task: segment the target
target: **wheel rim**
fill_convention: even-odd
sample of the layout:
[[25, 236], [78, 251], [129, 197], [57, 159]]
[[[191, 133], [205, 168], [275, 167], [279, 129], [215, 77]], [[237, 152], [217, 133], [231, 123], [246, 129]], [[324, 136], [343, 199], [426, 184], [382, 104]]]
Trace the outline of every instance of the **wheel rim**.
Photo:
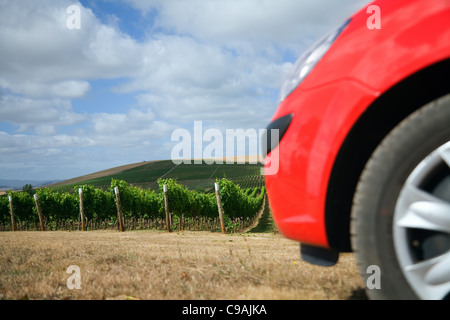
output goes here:
[[400, 193], [395, 208], [393, 226], [394, 245], [401, 270], [406, 279], [417, 296], [421, 299], [449, 299], [450, 287], [450, 141], [432, 152], [429, 156], [422, 160], [409, 176]]

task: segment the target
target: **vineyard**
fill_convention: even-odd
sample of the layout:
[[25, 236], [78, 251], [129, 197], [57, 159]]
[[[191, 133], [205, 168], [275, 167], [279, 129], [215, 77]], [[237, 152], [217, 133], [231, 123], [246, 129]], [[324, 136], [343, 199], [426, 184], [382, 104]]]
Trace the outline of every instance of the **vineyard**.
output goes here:
[[[36, 189], [34, 194], [30, 192], [10, 192], [6, 195], [0, 197], [0, 231], [19, 230], [80, 230], [82, 224], [87, 230], [110, 229], [115, 229], [119, 227], [118, 210], [118, 201], [115, 193], [115, 189], [119, 190], [120, 198], [120, 206], [125, 230], [156, 229], [163, 229], [167, 228], [166, 219], [166, 208], [164, 197], [163, 186], [167, 186], [168, 210], [170, 214], [170, 229], [175, 230], [203, 230], [216, 231], [220, 230], [220, 223], [218, 213], [218, 205], [214, 191], [214, 185], [209, 187], [205, 184], [193, 190], [173, 179], [158, 179], [156, 188], [144, 188], [140, 186], [130, 185], [124, 180], [112, 179], [108, 188], [101, 188], [86, 184], [74, 186], [72, 191], [62, 191], [51, 188], [44, 188]], [[217, 181], [219, 187], [225, 225], [227, 232], [235, 232], [252, 225], [265, 200], [265, 186], [259, 186], [246, 188], [224, 178]], [[81, 211], [85, 220], [81, 221]]]
[[127, 181], [130, 184], [146, 189], [159, 190], [159, 185], [158, 180], [162, 178], [167, 179], [173, 179], [190, 190], [194, 190], [203, 192], [207, 192], [212, 190], [217, 179], [225, 178], [232, 181], [244, 189], [255, 187], [261, 187], [265, 185], [264, 176], [260, 174], [262, 166], [259, 164], [207, 164], [205, 161], [200, 164], [183, 164], [176, 165], [170, 160], [161, 160], [163, 161], [145, 162], [124, 170], [120, 167], [116, 168], [112, 168], [113, 174], [109, 170], [65, 181], [49, 186], [59, 191], [66, 192], [71, 192], [77, 185], [84, 184], [91, 185], [104, 190], [109, 190], [112, 179]]

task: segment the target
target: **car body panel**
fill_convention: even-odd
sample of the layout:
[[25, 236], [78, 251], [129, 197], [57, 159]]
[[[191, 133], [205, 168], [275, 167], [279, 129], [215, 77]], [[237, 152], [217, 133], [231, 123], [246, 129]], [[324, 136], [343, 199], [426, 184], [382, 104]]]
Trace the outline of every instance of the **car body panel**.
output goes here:
[[450, 18], [450, 1], [444, 0], [429, 1], [414, 0], [410, 1], [376, 1], [372, 3], [380, 8], [381, 18], [381, 29], [369, 29], [366, 24], [370, 14], [365, 10], [369, 5], [354, 15], [348, 26], [301, 84], [279, 105], [272, 120], [277, 119], [288, 114], [293, 114], [293, 118], [289, 127], [278, 145], [279, 167], [277, 174], [266, 175], [266, 185], [270, 204], [275, 222], [280, 230], [286, 237], [305, 243], [322, 247], [330, 247], [325, 226], [325, 207], [328, 184], [335, 159], [346, 137], [358, 119], [377, 98], [397, 83], [424, 68], [450, 57], [450, 29], [448, 25]]

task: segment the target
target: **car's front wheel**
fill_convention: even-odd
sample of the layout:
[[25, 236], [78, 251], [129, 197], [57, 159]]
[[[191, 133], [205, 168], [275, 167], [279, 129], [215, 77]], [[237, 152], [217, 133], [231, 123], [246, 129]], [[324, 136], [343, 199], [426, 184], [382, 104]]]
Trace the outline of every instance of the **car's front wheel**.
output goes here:
[[362, 175], [355, 194], [351, 221], [352, 244], [360, 271], [367, 286], [366, 292], [371, 299], [450, 299], [450, 95], [446, 95], [426, 105], [414, 113], [397, 126], [383, 141], [369, 160]]

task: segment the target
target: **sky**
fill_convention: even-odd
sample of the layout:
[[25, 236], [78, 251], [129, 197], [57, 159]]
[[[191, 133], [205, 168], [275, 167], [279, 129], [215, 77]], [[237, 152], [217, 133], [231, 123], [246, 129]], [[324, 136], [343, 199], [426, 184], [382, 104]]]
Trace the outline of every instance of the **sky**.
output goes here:
[[[228, 129], [264, 129], [270, 121], [277, 107], [279, 90], [283, 80], [295, 61], [304, 51], [329, 30], [345, 21], [351, 14], [368, 4], [367, 0], [102, 0], [95, 1], [51, 0], [0, 0], [0, 179], [43, 180], [63, 180], [121, 165], [144, 161], [170, 159], [172, 150], [177, 143], [171, 139], [172, 133], [181, 127], [193, 133], [194, 123], [201, 121], [203, 128]], [[69, 9], [74, 5], [79, 11]]]

